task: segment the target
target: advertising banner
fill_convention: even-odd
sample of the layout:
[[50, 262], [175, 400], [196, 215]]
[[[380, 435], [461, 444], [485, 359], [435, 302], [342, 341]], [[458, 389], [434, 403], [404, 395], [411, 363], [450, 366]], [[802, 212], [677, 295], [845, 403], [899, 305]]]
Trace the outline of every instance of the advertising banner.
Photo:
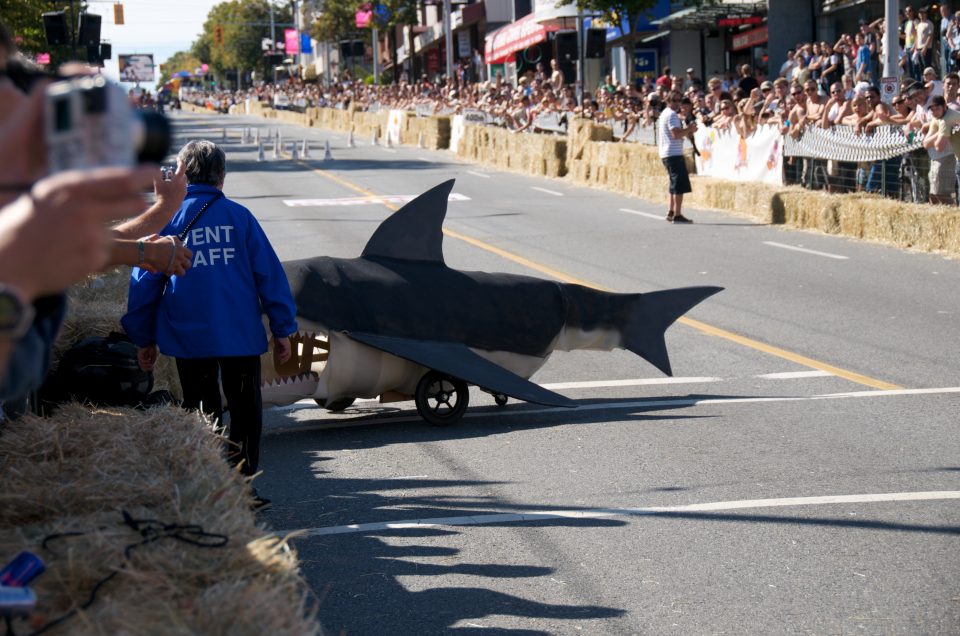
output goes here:
[[766, 125], [758, 127], [753, 134], [746, 138], [741, 137], [732, 127], [724, 130], [717, 130], [713, 128], [701, 128], [694, 135], [695, 144], [700, 154], [696, 159], [697, 170], [698, 174], [736, 181], [762, 182], [771, 185], [783, 185], [783, 144], [782, 137], [777, 126]]
[[401, 133], [406, 124], [407, 111], [403, 110], [390, 110], [386, 130], [386, 139], [393, 145], [399, 145], [400, 141]]
[[290, 55], [299, 53], [299, 38], [297, 30], [292, 28], [288, 28], [284, 30], [285, 48], [285, 54]]
[[155, 80], [153, 54], [118, 54], [119, 77], [121, 82], [152, 82]]

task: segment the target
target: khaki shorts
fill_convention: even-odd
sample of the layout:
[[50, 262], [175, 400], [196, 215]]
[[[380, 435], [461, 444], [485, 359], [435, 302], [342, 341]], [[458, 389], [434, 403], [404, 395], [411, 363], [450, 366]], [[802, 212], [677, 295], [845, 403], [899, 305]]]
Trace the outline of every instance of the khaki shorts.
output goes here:
[[945, 197], [953, 195], [956, 191], [956, 157], [952, 154], [939, 159], [931, 159], [929, 174], [930, 194], [940, 197]]

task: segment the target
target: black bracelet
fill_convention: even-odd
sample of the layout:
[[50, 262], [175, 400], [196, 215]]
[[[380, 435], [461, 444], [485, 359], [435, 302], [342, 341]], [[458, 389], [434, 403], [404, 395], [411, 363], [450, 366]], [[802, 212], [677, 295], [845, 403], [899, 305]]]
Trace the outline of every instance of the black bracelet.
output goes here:
[[9, 192], [17, 192], [24, 193], [29, 191], [33, 188], [33, 183], [14, 183], [12, 184], [0, 184], [0, 191]]

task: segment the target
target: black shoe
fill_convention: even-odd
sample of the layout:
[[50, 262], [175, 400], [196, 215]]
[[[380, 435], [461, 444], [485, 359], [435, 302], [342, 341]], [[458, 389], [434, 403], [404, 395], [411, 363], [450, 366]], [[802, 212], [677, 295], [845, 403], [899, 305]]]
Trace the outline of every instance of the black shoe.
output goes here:
[[676, 224], [689, 224], [694, 222], [681, 214], [678, 214], [673, 217], [672, 222]]

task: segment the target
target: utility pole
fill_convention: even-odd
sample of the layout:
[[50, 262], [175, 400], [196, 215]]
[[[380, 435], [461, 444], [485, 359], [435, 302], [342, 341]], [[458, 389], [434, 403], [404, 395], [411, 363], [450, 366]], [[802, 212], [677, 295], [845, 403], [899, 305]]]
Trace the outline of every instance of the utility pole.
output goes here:
[[578, 102], [582, 107], [583, 103], [585, 72], [584, 37], [585, 33], [583, 28], [584, 22], [584, 18], [582, 9], [578, 9], [577, 18], [577, 33], [578, 55], [576, 89], [576, 96]]
[[897, 77], [899, 68], [898, 64], [899, 52], [898, 15], [898, 0], [885, 0], [885, 22], [886, 44], [884, 48], [883, 65], [883, 77]]
[[271, 52], [272, 54], [269, 58], [272, 69], [273, 79], [273, 83], [276, 84], [277, 78], [276, 69], [276, 65], [274, 60], [274, 56], [276, 52], [276, 40], [275, 36], [274, 13], [273, 0], [268, 0], [270, 26]]
[[[380, 81], [379, 77], [380, 73], [379, 66], [379, 31], [375, 25], [372, 29], [372, 36], [373, 66], [373, 74], [374, 84], [379, 85]], [[376, 21], [376, 15], [372, 20]]]
[[451, 25], [451, 0], [443, 0], [443, 23], [446, 51], [446, 72], [448, 84], [452, 87], [453, 79], [453, 45]]

